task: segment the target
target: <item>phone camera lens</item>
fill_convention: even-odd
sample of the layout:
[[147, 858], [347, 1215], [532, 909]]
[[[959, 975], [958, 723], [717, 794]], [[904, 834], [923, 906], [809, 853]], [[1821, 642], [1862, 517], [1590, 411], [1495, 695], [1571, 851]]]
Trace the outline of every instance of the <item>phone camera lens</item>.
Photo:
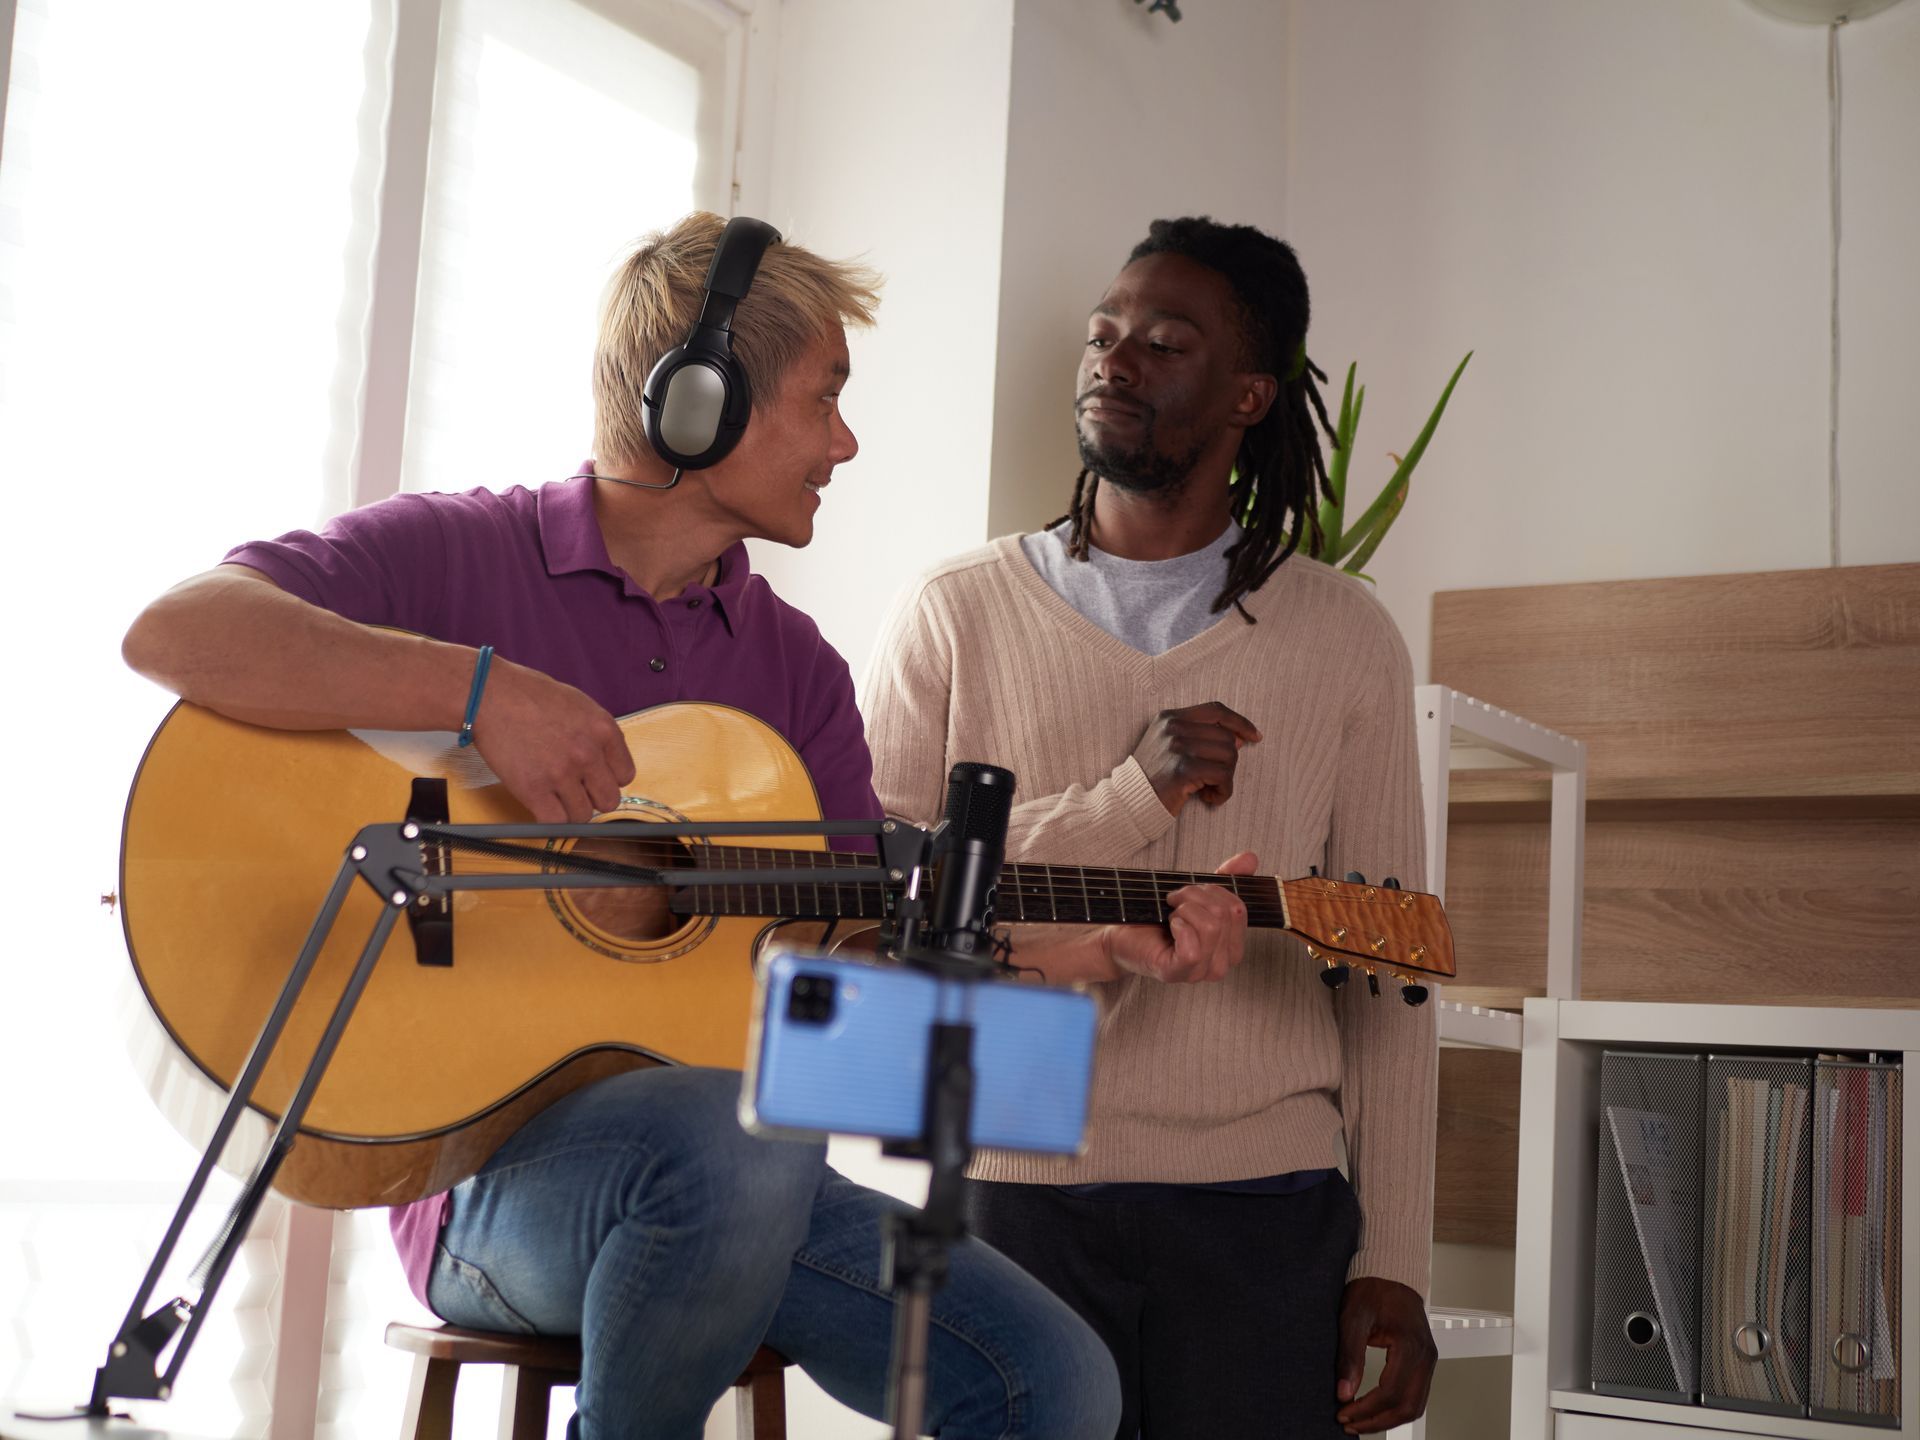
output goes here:
[[836, 982], [832, 976], [802, 973], [795, 976], [791, 985], [788, 1009], [789, 1018], [797, 1023], [824, 1024], [832, 1019], [835, 1008]]

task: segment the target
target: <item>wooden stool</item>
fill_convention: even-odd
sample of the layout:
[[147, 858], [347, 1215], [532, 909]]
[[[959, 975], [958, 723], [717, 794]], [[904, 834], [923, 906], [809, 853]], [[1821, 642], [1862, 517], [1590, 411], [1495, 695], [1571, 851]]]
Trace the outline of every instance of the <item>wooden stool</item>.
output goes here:
[[[385, 1331], [386, 1344], [416, 1356], [400, 1440], [451, 1440], [456, 1380], [461, 1364], [497, 1364], [505, 1367], [499, 1435], [502, 1440], [545, 1440], [551, 1388], [578, 1382], [581, 1356], [577, 1340], [471, 1330], [449, 1325], [432, 1327], [390, 1323]], [[784, 1370], [790, 1361], [762, 1346], [735, 1382], [738, 1440], [785, 1440]]]

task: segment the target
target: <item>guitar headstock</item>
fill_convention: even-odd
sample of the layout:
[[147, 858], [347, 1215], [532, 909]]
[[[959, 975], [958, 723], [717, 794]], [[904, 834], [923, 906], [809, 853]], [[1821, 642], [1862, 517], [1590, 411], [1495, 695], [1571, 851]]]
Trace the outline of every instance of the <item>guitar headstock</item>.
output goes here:
[[1339, 962], [1357, 963], [1368, 972], [1369, 985], [1377, 995], [1379, 974], [1402, 978], [1410, 1004], [1426, 999], [1426, 988], [1412, 981], [1418, 975], [1449, 979], [1456, 974], [1452, 938], [1441, 901], [1429, 894], [1399, 889], [1395, 883], [1369, 884], [1355, 875], [1339, 882], [1328, 877], [1313, 876], [1280, 882], [1288, 929], [1306, 939], [1310, 956], [1328, 956], [1327, 982], [1332, 985], [1343, 983], [1349, 973]]

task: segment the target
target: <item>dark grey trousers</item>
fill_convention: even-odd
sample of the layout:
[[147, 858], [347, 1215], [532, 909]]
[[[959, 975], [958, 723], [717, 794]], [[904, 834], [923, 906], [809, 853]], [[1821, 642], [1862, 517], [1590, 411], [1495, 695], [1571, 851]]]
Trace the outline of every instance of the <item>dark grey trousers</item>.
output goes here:
[[972, 1231], [1006, 1254], [1072, 1306], [1108, 1345], [1120, 1370], [1123, 1405], [1121, 1440], [1348, 1440], [1335, 1417], [1339, 1310], [1360, 1227], [1359, 1205], [1347, 1181], [1337, 1174], [1307, 1190], [1288, 1195], [1243, 1194], [1173, 1186], [1149, 1198], [1081, 1198], [1050, 1186], [968, 1182], [967, 1219]]

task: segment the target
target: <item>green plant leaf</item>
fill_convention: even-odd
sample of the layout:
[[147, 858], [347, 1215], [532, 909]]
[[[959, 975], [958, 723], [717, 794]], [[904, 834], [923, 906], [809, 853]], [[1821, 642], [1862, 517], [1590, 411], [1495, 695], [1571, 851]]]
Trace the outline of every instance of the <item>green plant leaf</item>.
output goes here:
[[1317, 514], [1322, 543], [1311, 552], [1311, 558], [1323, 558], [1335, 554], [1340, 545], [1343, 524], [1347, 477], [1354, 435], [1357, 430], [1359, 410], [1364, 401], [1364, 387], [1360, 388], [1357, 399], [1354, 386], [1357, 367], [1357, 361], [1348, 367], [1340, 411], [1335, 427], [1334, 448], [1328, 464], [1328, 488], [1333, 498], [1321, 500]]
[[1405, 490], [1410, 480], [1412, 467], [1403, 463], [1360, 517], [1348, 530], [1345, 542], [1339, 549], [1343, 557], [1378, 529], [1383, 533], [1382, 521], [1391, 524], [1390, 512], [1397, 515], [1399, 506], [1404, 504]]
[[1368, 562], [1405, 505], [1410, 485], [1410, 476], [1402, 476], [1396, 489], [1390, 488], [1391, 502], [1371, 527], [1364, 541], [1343, 567], [1347, 573], [1359, 575], [1362, 567]]
[[1456, 384], [1474, 353], [1470, 350], [1454, 371], [1427, 422], [1412, 445], [1397, 466], [1389, 486], [1404, 475], [1409, 477], [1422, 456], [1450, 399]]
[[1390, 523], [1390, 515], [1397, 512], [1391, 501], [1393, 487], [1390, 481], [1388, 488], [1369, 506], [1367, 511], [1344, 532], [1338, 547], [1326, 557], [1329, 564], [1338, 564], [1368, 540], [1384, 522]]
[[1427, 422], [1404, 457], [1390, 456], [1397, 464], [1386, 485], [1358, 521], [1348, 528], [1347, 537], [1330, 563], [1338, 563], [1344, 556], [1353, 555], [1346, 567], [1354, 574], [1370, 557], [1405, 504], [1411, 476], [1435, 430], [1460, 376], [1474, 354], [1470, 351], [1457, 366]]
[[1341, 404], [1335, 427], [1334, 448], [1328, 467], [1329, 487], [1337, 504], [1344, 504], [1346, 474], [1351, 455], [1353, 431], [1358, 422], [1355, 412], [1355, 380], [1358, 362], [1350, 365], [1345, 380]]

